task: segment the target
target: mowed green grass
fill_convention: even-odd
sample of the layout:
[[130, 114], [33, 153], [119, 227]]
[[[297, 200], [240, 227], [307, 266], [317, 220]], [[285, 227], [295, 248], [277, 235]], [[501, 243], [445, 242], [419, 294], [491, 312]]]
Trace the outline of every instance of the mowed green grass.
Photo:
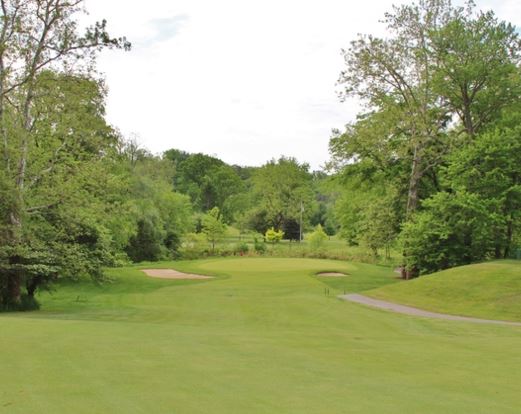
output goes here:
[[[160, 264], [160, 266], [219, 276], [212, 281], [172, 281], [147, 278], [136, 268], [112, 269], [113, 283], [99, 287], [88, 284], [61, 287], [56, 293], [40, 295], [44, 307], [40, 312], [0, 315], [0, 413], [378, 413], [518, 413], [521, 405], [521, 327], [493, 326], [417, 318], [382, 311], [339, 300], [335, 296], [346, 291], [362, 291], [397, 282], [391, 270], [383, 267], [310, 259], [236, 258]], [[325, 296], [325, 284], [313, 274], [323, 270], [348, 272], [347, 278], [327, 280], [331, 296]]]
[[458, 267], [437, 273], [393, 286], [387, 286], [365, 293], [369, 296], [393, 302], [415, 306], [431, 311], [484, 318], [517, 321], [521, 321], [521, 261], [514, 261], [503, 260]]

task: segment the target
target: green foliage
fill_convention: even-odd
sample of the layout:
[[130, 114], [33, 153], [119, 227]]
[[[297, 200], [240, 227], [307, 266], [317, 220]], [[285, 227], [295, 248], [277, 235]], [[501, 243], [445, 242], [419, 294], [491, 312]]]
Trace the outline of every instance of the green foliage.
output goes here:
[[336, 235], [338, 231], [339, 225], [334, 215], [334, 214], [333, 210], [329, 210], [327, 215], [326, 218], [324, 225], [324, 230], [328, 236], [332, 236]]
[[235, 254], [243, 255], [248, 253], [249, 251], [249, 247], [247, 243], [239, 243], [235, 245], [233, 250]]
[[276, 230], [272, 227], [266, 231], [265, 236], [266, 241], [273, 244], [280, 242], [282, 240], [284, 233], [282, 230]]
[[120, 168], [117, 172], [120, 179], [125, 179], [126, 187], [120, 197], [121, 209], [110, 221], [111, 232], [119, 237], [117, 241], [121, 249], [126, 251], [132, 261], [153, 260], [176, 257], [178, 253], [179, 242], [183, 234], [193, 230], [192, 211], [191, 205], [188, 197], [174, 192], [170, 183], [174, 172], [170, 162], [139, 151], [135, 147], [133, 151], [142, 154], [136, 158], [132, 153], [122, 152], [119, 164]]
[[[243, 230], [249, 228], [247, 224], [247, 211], [251, 208], [252, 202], [252, 196], [251, 191], [245, 191], [237, 194], [232, 194], [226, 197], [223, 203], [222, 211], [223, 219], [226, 223], [233, 223], [239, 226]], [[242, 188], [245, 184], [241, 183]]]
[[367, 207], [363, 214], [363, 220], [360, 227], [360, 233], [359, 238], [362, 244], [368, 247], [372, 251], [374, 256], [378, 256], [378, 249], [384, 248], [386, 253], [386, 257], [390, 258], [390, 248], [397, 236], [399, 228], [397, 214], [390, 197], [385, 197], [376, 201]]
[[189, 196], [193, 204], [196, 209], [205, 212], [217, 207], [225, 216], [225, 220], [231, 222], [235, 213], [239, 210], [234, 209], [234, 204], [226, 201], [231, 197], [240, 195], [243, 189], [243, 184], [241, 179], [235, 169], [216, 158], [203, 154], [190, 154], [173, 149], [165, 152], [165, 158], [173, 162], [175, 166], [175, 174], [173, 180], [175, 189], [180, 192]]
[[334, 177], [328, 175], [322, 171], [314, 171], [312, 174], [313, 177], [312, 184], [314, 195], [314, 201], [311, 206], [311, 212], [309, 215], [309, 224], [313, 227], [319, 224], [323, 227], [325, 232], [330, 236], [332, 236], [336, 234], [339, 228], [339, 224], [336, 219], [335, 214], [335, 203], [337, 202], [339, 195], [338, 187]]
[[[106, 194], [96, 180], [106, 173], [106, 159], [113, 155], [118, 137], [104, 119], [105, 85], [91, 77], [97, 51], [106, 47], [130, 49], [130, 44], [123, 38], [111, 38], [106, 30], [106, 22], [102, 21], [86, 29], [84, 34], [78, 34], [77, 12], [82, 11], [78, 3], [28, 0], [23, 2], [3, 1], [0, 37], [0, 133], [2, 137], [3, 155], [0, 164], [0, 189], [3, 205], [0, 211], [2, 245], [0, 249], [0, 305], [22, 306], [24, 294], [31, 298], [37, 289], [57, 278], [73, 275], [80, 271], [98, 279], [102, 276], [101, 266], [111, 263], [110, 241], [102, 220], [92, 220], [97, 214]], [[76, 209], [78, 215], [72, 218], [68, 211]]]
[[154, 222], [158, 219], [153, 217], [148, 217], [138, 221], [137, 226], [137, 233], [130, 238], [126, 251], [130, 259], [135, 262], [148, 261], [156, 261], [161, 259], [164, 255], [162, 243], [166, 235], [161, 231], [163, 229]]
[[187, 259], [191, 260], [200, 258], [204, 256], [207, 251], [207, 240], [205, 235], [200, 233], [188, 233], [183, 237], [179, 251], [183, 259]]
[[325, 232], [323, 228], [319, 223], [315, 228], [315, 230], [307, 237], [307, 241], [308, 241], [312, 250], [317, 250], [321, 249], [324, 245], [325, 241], [328, 239], [328, 235]]
[[252, 178], [253, 182], [253, 191], [257, 206], [255, 216], [263, 219], [255, 229], [264, 233], [268, 227], [282, 228], [286, 220], [292, 219], [296, 221], [300, 220], [301, 209], [304, 209], [304, 219], [312, 212], [308, 207], [312, 204], [313, 197], [311, 177], [308, 164], [299, 164], [295, 159], [282, 157], [277, 161], [273, 160], [256, 170]]
[[345, 96], [356, 96], [366, 103], [367, 109], [342, 132], [336, 130], [329, 144], [334, 159], [330, 164], [347, 178], [347, 185], [336, 206], [336, 217], [341, 226], [341, 234], [352, 243], [361, 243], [377, 254], [380, 247], [389, 248], [400, 229], [407, 275], [411, 276], [490, 257], [508, 257], [519, 236], [519, 137], [519, 123], [521, 88], [519, 65], [521, 57], [521, 40], [513, 25], [498, 20], [492, 11], [478, 12], [471, 1], [463, 7], [454, 6], [447, 0], [429, 0], [395, 7], [384, 16], [388, 35], [384, 38], [360, 35], [344, 53], [346, 70], [341, 73], [340, 83], [345, 85]]
[[207, 214], [203, 215], [202, 220], [202, 232], [206, 235], [207, 239], [211, 244], [213, 253], [215, 250], [215, 244], [224, 237], [226, 230], [226, 225], [223, 223], [222, 218], [218, 207], [213, 207]]
[[244, 213], [244, 217], [242, 219], [247, 228], [255, 231], [258, 233], [263, 234], [267, 231], [270, 226], [269, 224], [270, 222], [268, 218], [268, 214], [266, 210], [259, 208], [255, 208], [249, 210]]
[[[112, 212], [106, 202], [113, 187], [106, 185], [112, 178], [107, 157], [112, 154], [115, 136], [103, 119], [103, 92], [99, 84], [87, 78], [59, 75], [48, 72], [42, 72], [34, 88], [43, 94], [34, 98], [34, 105], [40, 115], [36, 118], [27, 151], [28, 164], [25, 170], [26, 183], [23, 194], [18, 191], [12, 169], [3, 164], [1, 181], [5, 184], [7, 202], [0, 227], [5, 229], [3, 251], [0, 267], [13, 286], [19, 286], [6, 296], [16, 296], [23, 286], [30, 298], [37, 288], [41, 288], [60, 277], [78, 277], [87, 274], [96, 279], [102, 278], [102, 267], [113, 264], [115, 251], [106, 224], [106, 216]], [[4, 296], [4, 302], [19, 301]], [[73, 141], [69, 135], [75, 135], [79, 138]]]
[[404, 247], [406, 263], [409, 268], [416, 268], [422, 273], [430, 273], [438, 270], [479, 261], [493, 256], [495, 250], [494, 239], [494, 231], [500, 223], [501, 217], [489, 213], [492, 202], [470, 193], [463, 192], [452, 194], [440, 192], [424, 203], [425, 210], [416, 214], [414, 218], [405, 225], [401, 236]]
[[[494, 217], [494, 221], [499, 223], [492, 228], [491, 239], [495, 244], [495, 258], [508, 257], [513, 247], [521, 226], [521, 128], [518, 124], [513, 128], [498, 125], [495, 129], [479, 135], [472, 144], [462, 148], [451, 155], [450, 162], [442, 177], [447, 186], [451, 185], [455, 192], [467, 191], [482, 199], [486, 203], [489, 216]], [[521, 112], [517, 112], [517, 119], [521, 121]]]
[[257, 253], [262, 255], [263, 254], [266, 252], [266, 246], [264, 242], [260, 241], [256, 238], [254, 240], [254, 251]]
[[378, 256], [378, 250], [384, 248], [388, 257], [390, 248], [399, 233], [399, 225], [403, 215], [401, 208], [401, 200], [393, 186], [389, 185], [387, 179], [380, 174], [374, 174], [370, 180], [364, 176], [364, 170], [357, 165], [345, 168], [341, 182], [343, 186], [343, 193], [338, 199], [336, 205], [335, 218], [341, 224], [340, 235], [351, 245], [361, 245], [369, 248], [374, 256]]
[[301, 231], [301, 225], [299, 221], [293, 218], [289, 218], [284, 220], [282, 225], [283, 235], [283, 239], [293, 241], [300, 241]]
[[498, 20], [493, 11], [474, 13], [473, 4], [468, 3], [467, 8], [454, 11], [450, 21], [429, 35], [432, 39], [433, 53], [438, 58], [437, 64], [433, 66], [433, 84], [435, 92], [444, 98], [445, 105], [457, 116], [466, 132], [472, 136], [486, 129], [489, 123], [498, 118], [505, 107], [518, 101], [521, 94], [521, 82], [518, 64], [520, 59], [521, 43], [519, 34], [514, 25]]
[[[34, 105], [45, 118], [37, 118], [28, 150], [29, 163], [26, 170], [27, 181], [24, 195], [25, 211], [20, 218], [22, 229], [18, 236], [22, 241], [18, 248], [7, 243], [0, 248], [0, 267], [3, 275], [12, 275], [2, 279], [2, 301], [9, 303], [8, 280], [14, 278], [22, 289], [32, 296], [35, 291], [60, 278], [78, 279], [87, 276], [103, 280], [102, 268], [126, 261], [125, 250], [133, 260], [153, 260], [174, 256], [179, 237], [191, 228], [191, 207], [187, 197], [173, 192], [170, 184], [172, 173], [170, 165], [140, 149], [133, 143], [125, 144], [105, 122], [103, 105], [104, 95], [103, 85], [87, 78], [61, 75], [51, 72], [43, 72], [38, 79], [37, 87], [40, 94], [34, 100]], [[11, 220], [14, 209], [20, 210], [21, 202], [8, 168], [0, 168], [0, 191], [4, 201], [0, 208], [0, 234], [4, 240], [13, 240], [13, 226]], [[17, 256], [16, 269], [10, 265], [13, 253]]]
[[515, 245], [515, 235], [519, 232], [521, 201], [521, 179], [519, 174], [521, 162], [521, 129], [517, 128], [497, 129], [478, 135], [474, 142], [452, 153], [447, 167], [442, 171], [441, 177], [443, 184], [452, 189], [451, 193], [441, 191], [424, 202], [424, 209], [413, 221], [405, 226], [402, 238], [406, 246], [406, 258], [409, 266], [416, 266], [424, 273], [435, 271], [462, 264], [467, 264], [489, 258], [507, 258]]

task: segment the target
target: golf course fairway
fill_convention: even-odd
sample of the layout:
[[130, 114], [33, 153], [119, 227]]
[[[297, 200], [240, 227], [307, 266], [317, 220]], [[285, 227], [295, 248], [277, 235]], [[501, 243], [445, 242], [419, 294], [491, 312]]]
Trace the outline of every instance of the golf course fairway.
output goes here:
[[[40, 294], [41, 311], [0, 315], [0, 413], [141, 413], [145, 414], [220, 413], [384, 413], [388, 414], [421, 413], [518, 413], [521, 406], [521, 327], [486, 325], [420, 318], [392, 313], [339, 300], [337, 296], [345, 292], [365, 292], [391, 283], [401, 283], [389, 268], [347, 262], [306, 259], [252, 258], [230, 258], [142, 265], [142, 269], [160, 268], [215, 277], [202, 280], [172, 280], [149, 277], [137, 267], [110, 269], [107, 273], [113, 281], [100, 286], [86, 282], [60, 285], [55, 292]], [[344, 273], [345, 277], [317, 277], [320, 272]]]

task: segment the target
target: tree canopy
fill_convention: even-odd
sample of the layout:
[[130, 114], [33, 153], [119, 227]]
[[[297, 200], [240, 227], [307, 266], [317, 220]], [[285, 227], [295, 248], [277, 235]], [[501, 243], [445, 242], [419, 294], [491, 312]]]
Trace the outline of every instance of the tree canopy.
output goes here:
[[[516, 132], [501, 126], [507, 118], [511, 122], [521, 97], [520, 62], [521, 40], [512, 24], [498, 20], [492, 11], [479, 12], [471, 1], [461, 7], [452, 5], [449, 0], [422, 0], [416, 3], [394, 7], [384, 18], [389, 37], [383, 38], [363, 34], [344, 51], [346, 66], [340, 77], [340, 84], [344, 86], [344, 96], [358, 96], [367, 107], [345, 131], [336, 131], [330, 143], [334, 166], [341, 171], [353, 172], [372, 188], [378, 182], [387, 190], [377, 196], [378, 205], [370, 198], [346, 216], [349, 226], [360, 222], [362, 216], [369, 216], [370, 229], [361, 224], [355, 231], [362, 239], [375, 241], [386, 233], [391, 240], [399, 233], [398, 227], [377, 230], [377, 223], [401, 222], [403, 230], [400, 239], [404, 254], [405, 277], [490, 257], [509, 256], [516, 225], [510, 207], [514, 205], [516, 181], [520, 166], [513, 152]], [[496, 176], [502, 196], [493, 193], [494, 184], [487, 178], [499, 173], [491, 165], [504, 165], [509, 179]], [[428, 266], [421, 257], [435, 257]], [[504, 145], [504, 153], [493, 149]], [[484, 181], [476, 187], [477, 177]], [[446, 257], [450, 249], [453, 259]]]
[[[90, 182], [93, 188], [88, 197], [97, 198], [96, 185], [91, 179], [94, 166], [102, 164], [104, 156], [114, 143], [113, 136], [104, 119], [103, 86], [90, 77], [97, 52], [104, 48], [131, 48], [125, 38], [111, 38], [107, 32], [105, 20], [87, 28], [84, 34], [78, 34], [76, 17], [81, 10], [80, 2], [57, 0], [28, 1], [2, 0], [0, 27], [0, 133], [2, 141], [1, 179], [7, 202], [3, 207], [2, 237], [3, 241], [0, 254], [0, 307], [18, 307], [22, 299], [22, 284], [25, 283], [28, 296], [32, 296], [37, 286], [61, 273], [82, 273], [99, 274], [99, 266], [106, 261], [102, 246], [107, 243], [102, 227], [82, 207], [81, 194]], [[69, 212], [73, 208], [79, 208], [73, 218]]]

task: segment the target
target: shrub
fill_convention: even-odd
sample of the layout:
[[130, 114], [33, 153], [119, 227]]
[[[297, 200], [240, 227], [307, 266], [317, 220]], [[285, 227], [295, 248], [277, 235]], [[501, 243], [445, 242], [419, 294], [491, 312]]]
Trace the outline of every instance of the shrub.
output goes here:
[[189, 233], [185, 235], [179, 250], [182, 258], [187, 259], [196, 259], [205, 256], [207, 252], [207, 242], [206, 238], [204, 234], [193, 233]]
[[26, 294], [22, 294], [20, 303], [14, 304], [4, 304], [0, 303], [0, 311], [15, 312], [40, 310], [40, 305], [36, 299], [32, 296]]
[[150, 218], [142, 219], [137, 222], [137, 233], [131, 237], [128, 244], [125, 249], [129, 257], [133, 262], [150, 261], [156, 261], [161, 259], [164, 255], [163, 246], [163, 242], [164, 236], [163, 231], [158, 223], [157, 217], [152, 217]]
[[234, 248], [234, 254], [243, 255], [248, 253], [249, 249], [249, 248], [248, 244], [244, 243], [238, 243]]
[[423, 210], [415, 215], [412, 220], [404, 225], [400, 238], [405, 256], [406, 266], [408, 270], [414, 273], [427, 274], [448, 268], [485, 260], [494, 256], [495, 250], [495, 231], [502, 226], [501, 218], [496, 214], [489, 213], [493, 208], [493, 201], [484, 199], [478, 195], [464, 192], [454, 193], [440, 192], [423, 202]]
[[320, 249], [328, 238], [327, 234], [324, 231], [321, 225], [319, 223], [315, 228], [314, 232], [309, 235], [308, 239], [311, 249], [315, 251]]
[[259, 242], [257, 238], [254, 238], [254, 251], [260, 254], [264, 254], [266, 250], [266, 246], [264, 242]]
[[276, 230], [272, 227], [266, 231], [265, 236], [266, 240], [271, 243], [274, 244], [280, 242], [284, 236], [284, 232], [281, 230]]
[[227, 245], [223, 246], [222, 245], [219, 249], [215, 250], [213, 254], [214, 254], [217, 256], [226, 257], [234, 255], [235, 252], [233, 246]]

